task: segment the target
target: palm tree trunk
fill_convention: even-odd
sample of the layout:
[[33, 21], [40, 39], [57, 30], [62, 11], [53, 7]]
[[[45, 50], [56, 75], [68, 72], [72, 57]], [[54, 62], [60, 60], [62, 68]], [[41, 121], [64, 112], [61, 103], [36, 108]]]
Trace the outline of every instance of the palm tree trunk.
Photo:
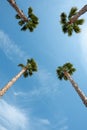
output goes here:
[[28, 18], [26, 17], [22, 11], [23, 10], [20, 10], [15, 1], [16, 0], [7, 0], [10, 4], [16, 11], [21, 18], [22, 19], [26, 22], [28, 22]]
[[86, 5], [80, 10], [79, 11], [75, 16], [74, 16], [70, 19], [70, 23], [74, 23], [78, 18], [86, 12], [87, 12], [87, 5]]
[[71, 83], [74, 88], [78, 94], [85, 105], [87, 108], [87, 99], [86, 95], [85, 95], [74, 81], [70, 75], [69, 73], [65, 72], [64, 73], [64, 74], [68, 79]]
[[9, 81], [0, 91], [0, 96], [3, 96], [6, 91], [19, 79], [17, 78], [20, 78], [23, 73], [26, 72], [26, 68], [24, 68], [13, 78], [11, 78], [13, 79]]

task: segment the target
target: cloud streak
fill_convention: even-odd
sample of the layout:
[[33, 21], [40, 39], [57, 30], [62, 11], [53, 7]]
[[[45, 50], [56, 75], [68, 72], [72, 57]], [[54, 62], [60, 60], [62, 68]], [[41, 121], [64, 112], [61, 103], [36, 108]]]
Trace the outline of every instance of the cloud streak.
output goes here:
[[84, 27], [83, 25], [82, 31], [80, 35], [80, 40], [81, 54], [81, 60], [84, 67], [87, 72], [87, 27], [86, 29], [87, 25], [87, 23]]
[[13, 43], [15, 42], [11, 40], [8, 35], [1, 30], [0, 31], [0, 48], [4, 53], [7, 57], [7, 59], [8, 57], [11, 61], [16, 62], [14, 61], [19, 62], [21, 58], [23, 62], [23, 59], [25, 61], [28, 57], [28, 55], [23, 51], [22, 51], [18, 45], [15, 44], [17, 43]]
[[[42, 129], [43, 130], [48, 130], [49, 125], [50, 127], [50, 122], [49, 120], [44, 118], [45, 119], [41, 118], [35, 117], [31, 115], [30, 116], [26, 116], [25, 112], [15, 106], [11, 105], [4, 100], [1, 99], [0, 102], [0, 130], [27, 130], [29, 129], [34, 130], [38, 129], [38, 130]], [[29, 113], [28, 111], [27, 115]]]
[[50, 125], [50, 121], [47, 119], [39, 119], [39, 123], [40, 123], [44, 125]]
[[26, 130], [26, 128], [28, 124], [28, 120], [25, 114], [26, 113], [24, 113], [19, 109], [18, 108], [13, 106], [9, 104], [4, 100], [0, 99], [0, 130], [17, 130], [21, 129], [22, 130]]

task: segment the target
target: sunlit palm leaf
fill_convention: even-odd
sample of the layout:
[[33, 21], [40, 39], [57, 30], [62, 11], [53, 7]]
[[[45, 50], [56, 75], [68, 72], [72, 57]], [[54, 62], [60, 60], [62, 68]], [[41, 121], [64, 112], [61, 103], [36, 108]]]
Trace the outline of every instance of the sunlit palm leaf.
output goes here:
[[73, 32], [73, 27], [71, 26], [69, 27], [68, 28], [68, 36], [71, 36]]
[[74, 24], [73, 29], [76, 33], [80, 33], [81, 31], [81, 30], [77, 24]]
[[69, 13], [68, 19], [69, 18], [70, 20], [71, 17], [77, 13], [77, 7], [72, 7]]
[[82, 25], [84, 23], [84, 19], [80, 19], [75, 22], [77, 25]]

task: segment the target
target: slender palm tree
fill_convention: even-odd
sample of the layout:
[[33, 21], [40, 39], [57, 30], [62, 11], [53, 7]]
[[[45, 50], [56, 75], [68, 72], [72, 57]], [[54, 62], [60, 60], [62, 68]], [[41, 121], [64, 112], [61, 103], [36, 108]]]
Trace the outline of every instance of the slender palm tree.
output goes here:
[[14, 78], [11, 78], [13, 79], [9, 81], [0, 91], [0, 96], [3, 96], [8, 89], [15, 83], [18, 79], [19, 78], [23, 75], [25, 78], [32, 75], [34, 71], [35, 73], [37, 70], [37, 66], [35, 61], [33, 60], [35, 59], [27, 59], [27, 63], [26, 66], [22, 64], [17, 65], [23, 68], [22, 69]]
[[80, 16], [87, 12], [87, 5], [85, 5], [82, 9], [77, 12], [77, 8], [76, 7], [72, 7], [70, 11], [68, 16], [64, 13], [66, 12], [61, 13], [60, 18], [61, 16], [61, 20], [60, 21], [62, 25], [62, 30], [64, 33], [68, 33], [68, 36], [71, 36], [74, 30], [75, 33], [80, 33], [81, 31], [80, 27], [78, 26], [81, 25], [84, 23], [84, 19], [79, 19]]
[[15, 1], [16, 0], [7, 0], [14, 9], [16, 10], [17, 14], [15, 17], [17, 17], [15, 18], [19, 20], [18, 24], [21, 26], [21, 30], [26, 31], [28, 29], [31, 33], [34, 29], [35, 28], [36, 28], [39, 22], [38, 21], [38, 17], [34, 15], [36, 14], [33, 14], [33, 10], [30, 6], [28, 9], [28, 16], [25, 16], [25, 15], [21, 9], [20, 10]]
[[87, 97], [85, 95], [78, 86], [72, 78], [71, 76], [76, 70], [71, 63], [67, 63], [62, 66], [59, 66], [56, 71], [57, 73], [57, 75], [60, 80], [64, 79], [65, 80], [69, 80], [76, 91], [85, 105], [87, 108]]

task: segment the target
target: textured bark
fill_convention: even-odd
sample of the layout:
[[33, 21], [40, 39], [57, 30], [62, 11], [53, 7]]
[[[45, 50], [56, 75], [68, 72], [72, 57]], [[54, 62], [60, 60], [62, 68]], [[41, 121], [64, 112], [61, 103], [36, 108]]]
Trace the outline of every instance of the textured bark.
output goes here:
[[87, 108], [87, 99], [86, 95], [85, 95], [74, 81], [70, 75], [68, 74], [70, 73], [64, 72], [64, 74], [68, 79], [71, 83], [74, 88], [78, 94], [85, 105]]
[[70, 23], [74, 23], [80, 16], [87, 12], [87, 5], [86, 5], [80, 10], [79, 11], [75, 16], [74, 16], [70, 19]]
[[23, 10], [20, 10], [15, 1], [16, 0], [7, 0], [10, 4], [16, 11], [21, 18], [22, 19], [26, 22], [28, 22], [28, 18], [26, 17], [22, 11]]
[[3, 96], [6, 91], [17, 81], [26, 70], [26, 68], [24, 68], [13, 78], [11, 78], [13, 79], [9, 81], [0, 91], [0, 96]]

